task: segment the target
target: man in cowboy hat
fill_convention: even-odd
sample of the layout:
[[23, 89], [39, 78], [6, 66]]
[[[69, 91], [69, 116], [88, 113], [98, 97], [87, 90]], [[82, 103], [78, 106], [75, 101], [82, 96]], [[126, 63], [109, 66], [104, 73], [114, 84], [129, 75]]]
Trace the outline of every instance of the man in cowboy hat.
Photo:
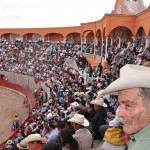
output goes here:
[[74, 117], [73, 117], [67, 121], [72, 122], [72, 124], [76, 132], [75, 133], [73, 136], [77, 141], [79, 145], [79, 149], [77, 150], [89, 150], [91, 149], [93, 138], [92, 140], [92, 135], [88, 129], [87, 130], [86, 126], [89, 126], [89, 122], [83, 115], [79, 114], [75, 114]]
[[99, 127], [102, 125], [106, 124], [107, 113], [105, 107], [106, 107], [108, 106], [104, 103], [104, 99], [101, 97], [97, 97], [95, 100], [91, 101], [91, 104], [95, 105], [94, 106], [94, 108], [96, 112], [95, 116], [93, 118], [91, 123], [93, 132], [93, 137], [95, 140], [99, 139], [99, 140], [103, 138], [103, 137], [100, 136]]
[[26, 145], [21, 144], [21, 142], [17, 144], [18, 149], [21, 150], [28, 150], [30, 148], [25, 144]]
[[29, 150], [42, 150], [44, 140], [46, 139], [40, 136], [42, 135], [38, 134], [32, 134], [30, 135], [20, 142], [20, 145], [23, 145], [25, 148], [28, 144]]
[[14, 142], [12, 140], [8, 140], [6, 143], [5, 147], [7, 148], [5, 149], [9, 149], [13, 148]]
[[109, 85], [102, 93], [105, 94], [118, 94], [118, 100], [120, 104], [120, 108], [118, 113], [118, 117], [119, 117], [123, 124], [123, 128], [124, 132], [130, 135], [130, 139], [129, 146], [128, 145], [129, 150], [149, 150], [150, 144], [150, 92], [150, 67], [135, 65], [128, 64], [121, 68], [120, 73], [120, 78], [119, 78]]

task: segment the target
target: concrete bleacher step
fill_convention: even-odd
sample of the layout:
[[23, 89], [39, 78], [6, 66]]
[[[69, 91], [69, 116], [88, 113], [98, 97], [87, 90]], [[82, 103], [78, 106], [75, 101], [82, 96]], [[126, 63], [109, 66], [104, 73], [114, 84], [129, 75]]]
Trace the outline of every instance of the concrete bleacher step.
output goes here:
[[125, 146], [116, 146], [111, 144], [107, 142], [102, 140], [103, 141], [98, 140], [94, 140], [94, 141], [93, 145], [92, 150], [102, 150], [100, 149], [109, 150], [123, 150]]

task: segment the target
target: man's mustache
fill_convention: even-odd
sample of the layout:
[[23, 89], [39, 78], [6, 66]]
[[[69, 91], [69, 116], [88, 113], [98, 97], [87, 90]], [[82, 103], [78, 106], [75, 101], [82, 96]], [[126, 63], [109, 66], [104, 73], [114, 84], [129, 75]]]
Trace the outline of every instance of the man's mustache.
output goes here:
[[128, 119], [122, 117], [118, 117], [119, 121], [123, 124], [130, 124], [128, 125], [132, 124], [132, 121]]

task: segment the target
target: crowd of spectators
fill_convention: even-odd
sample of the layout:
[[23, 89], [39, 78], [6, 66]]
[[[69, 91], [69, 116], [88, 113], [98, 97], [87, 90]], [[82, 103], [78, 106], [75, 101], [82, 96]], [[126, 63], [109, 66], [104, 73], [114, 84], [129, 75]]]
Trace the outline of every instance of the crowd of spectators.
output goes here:
[[[58, 149], [69, 150], [87, 150], [92, 148], [92, 144], [88, 149], [86, 144], [89, 144], [90, 134], [93, 140], [103, 139], [104, 133], [101, 134], [100, 130], [100, 126], [105, 125], [109, 123], [108, 116], [114, 118], [115, 116], [115, 111], [118, 109], [117, 96], [113, 96], [105, 95], [104, 97], [100, 97], [98, 92], [105, 88], [113, 81], [119, 77], [119, 71], [122, 66], [128, 63], [141, 65], [150, 60], [150, 47], [146, 48], [144, 44], [140, 43], [135, 47], [128, 44], [122, 44], [121, 48], [115, 49], [115, 46], [108, 46], [107, 59], [109, 67], [105, 68], [100, 64], [94, 68], [89, 64], [84, 56], [80, 56], [79, 53], [81, 46], [79, 42], [69, 43], [71, 42], [53, 42], [45, 43], [41, 41], [36, 42], [28, 41], [16, 41], [14, 42], [5, 40], [1, 42], [0, 49], [0, 70], [18, 73], [30, 76], [36, 79], [41, 86], [41, 88], [36, 90], [34, 95], [36, 100], [34, 105], [25, 124], [19, 127], [19, 132], [8, 142], [4, 145], [2, 149], [10, 150], [13, 149], [17, 149], [16, 145], [22, 140], [29, 136], [29, 135], [38, 133], [45, 138], [48, 143], [45, 146], [45, 140], [43, 143], [43, 150], [52, 149], [51, 143], [58, 145]], [[89, 131], [87, 141], [87, 143], [82, 143], [77, 136], [77, 130], [82, 129], [84, 126], [77, 122], [77, 126], [67, 121], [77, 114], [81, 114], [79, 118], [83, 116], [90, 123], [86, 127]], [[42, 93], [43, 92], [42, 85], [45, 85], [49, 90], [49, 96], [45, 100]], [[64, 65], [66, 58], [76, 62], [78, 69], [74, 68], [71, 64]], [[84, 71], [87, 77], [91, 77], [91, 81], [85, 83]], [[101, 103], [97, 102], [97, 99], [101, 99]]]

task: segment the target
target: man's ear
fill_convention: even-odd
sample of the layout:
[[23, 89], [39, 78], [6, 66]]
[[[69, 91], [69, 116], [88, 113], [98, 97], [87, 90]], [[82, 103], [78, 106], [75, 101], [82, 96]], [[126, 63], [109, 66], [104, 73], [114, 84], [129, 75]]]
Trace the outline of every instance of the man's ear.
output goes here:
[[147, 106], [149, 113], [150, 111], [150, 100], [148, 103], [148, 108]]
[[150, 101], [148, 101], [147, 106], [145, 109], [145, 113], [147, 113], [147, 117], [148, 117], [150, 121]]
[[[146, 113], [147, 117], [145, 119], [147, 118], [147, 122], [148, 120], [150, 124], [150, 101], [146, 104], [148, 105], [147, 108], [147, 113], [146, 111], [147, 115]], [[146, 108], [145, 107], [145, 109], [146, 109]]]

